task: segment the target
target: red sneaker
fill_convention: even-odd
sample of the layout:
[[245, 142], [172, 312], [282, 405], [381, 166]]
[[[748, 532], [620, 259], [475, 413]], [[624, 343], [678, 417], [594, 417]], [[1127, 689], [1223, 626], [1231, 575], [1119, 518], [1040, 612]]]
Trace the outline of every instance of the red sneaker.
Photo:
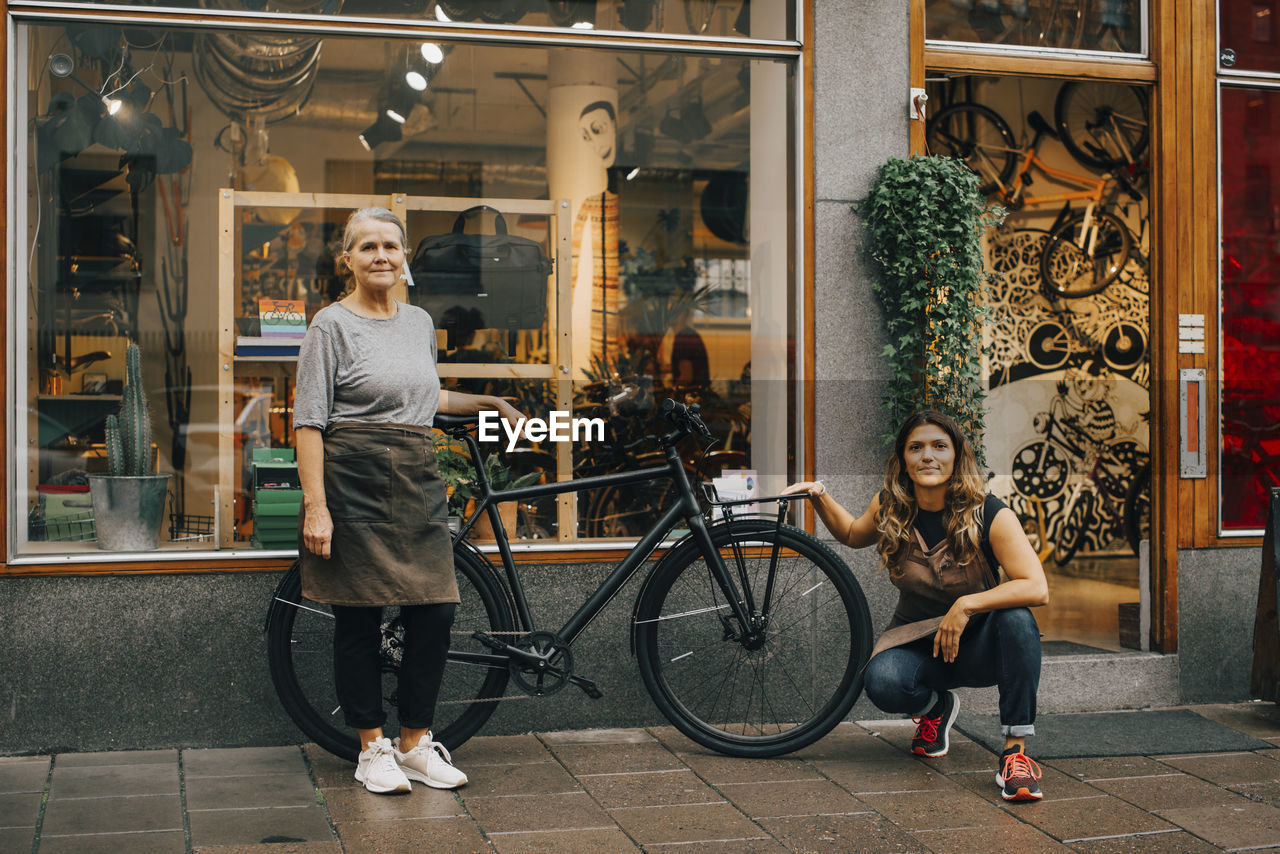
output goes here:
[[947, 755], [949, 748], [949, 732], [956, 719], [960, 705], [958, 695], [953, 691], [947, 690], [941, 695], [942, 705], [940, 713], [936, 716], [923, 715], [911, 718], [918, 725], [911, 746], [911, 753], [931, 758], [939, 758]]
[[1007, 801], [1019, 801], [1038, 800], [1044, 798], [1037, 781], [1042, 777], [1041, 769], [1035, 761], [1027, 757], [1020, 746], [1015, 745], [1002, 753], [1000, 769], [996, 776], [997, 785], [1001, 786], [1003, 799]]

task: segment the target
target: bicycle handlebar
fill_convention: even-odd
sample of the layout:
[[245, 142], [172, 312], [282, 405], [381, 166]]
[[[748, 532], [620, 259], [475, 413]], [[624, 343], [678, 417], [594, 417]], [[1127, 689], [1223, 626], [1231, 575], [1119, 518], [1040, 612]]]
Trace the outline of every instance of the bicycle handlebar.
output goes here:
[[700, 417], [700, 408], [699, 404], [686, 405], [678, 402], [673, 399], [667, 398], [662, 405], [662, 412], [665, 418], [676, 427], [681, 436], [675, 436], [675, 441], [684, 435], [695, 434], [709, 441], [714, 438], [709, 429]]

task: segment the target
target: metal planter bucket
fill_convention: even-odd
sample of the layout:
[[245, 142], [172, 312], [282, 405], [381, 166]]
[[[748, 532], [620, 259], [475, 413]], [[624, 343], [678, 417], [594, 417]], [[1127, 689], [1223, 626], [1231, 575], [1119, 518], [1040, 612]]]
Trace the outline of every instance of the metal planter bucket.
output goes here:
[[145, 551], [157, 549], [170, 473], [138, 476], [88, 475], [99, 549], [115, 551]]

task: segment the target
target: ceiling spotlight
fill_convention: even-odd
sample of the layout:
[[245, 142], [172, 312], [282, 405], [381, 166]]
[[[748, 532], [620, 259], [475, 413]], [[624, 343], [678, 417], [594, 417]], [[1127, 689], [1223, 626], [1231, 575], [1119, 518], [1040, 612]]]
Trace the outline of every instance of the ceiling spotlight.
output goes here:
[[630, 181], [634, 180], [640, 172], [640, 167], [636, 166], [629, 171], [625, 176], [625, 180]]
[[438, 44], [427, 42], [423, 42], [420, 48], [421, 54], [424, 60], [432, 64], [440, 64], [444, 58], [444, 52]]
[[411, 70], [405, 73], [405, 81], [415, 91], [423, 91], [427, 88], [428, 82], [425, 76], [421, 73], [415, 70]]
[[107, 108], [109, 114], [113, 116], [117, 114], [123, 105], [123, 101], [116, 98], [104, 98], [104, 102]]
[[381, 144], [388, 142], [399, 141], [402, 137], [401, 125], [384, 114], [380, 114], [372, 125], [359, 135], [358, 139], [366, 150], [371, 151]]
[[436, 19], [441, 22], [452, 22], [452, 19], [447, 16], [447, 15], [441, 7], [439, 3], [436, 4], [435, 15]]
[[71, 56], [63, 53], [55, 53], [50, 56], [49, 61], [50, 71], [54, 76], [62, 78], [68, 77], [74, 70], [75, 64]]
[[579, 21], [572, 24], [570, 28], [582, 30], [594, 30], [594, 24], [589, 21]]

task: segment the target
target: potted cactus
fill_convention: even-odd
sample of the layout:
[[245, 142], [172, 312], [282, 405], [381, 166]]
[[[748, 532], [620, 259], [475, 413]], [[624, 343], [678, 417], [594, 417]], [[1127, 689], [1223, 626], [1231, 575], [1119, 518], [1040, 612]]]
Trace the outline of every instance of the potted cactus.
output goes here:
[[106, 426], [108, 473], [88, 475], [99, 549], [118, 551], [139, 551], [155, 549], [158, 544], [169, 474], [156, 474], [152, 446], [152, 434], [149, 405], [141, 379], [140, 351], [136, 344], [130, 344], [126, 353], [127, 376], [119, 414], [108, 416]]

